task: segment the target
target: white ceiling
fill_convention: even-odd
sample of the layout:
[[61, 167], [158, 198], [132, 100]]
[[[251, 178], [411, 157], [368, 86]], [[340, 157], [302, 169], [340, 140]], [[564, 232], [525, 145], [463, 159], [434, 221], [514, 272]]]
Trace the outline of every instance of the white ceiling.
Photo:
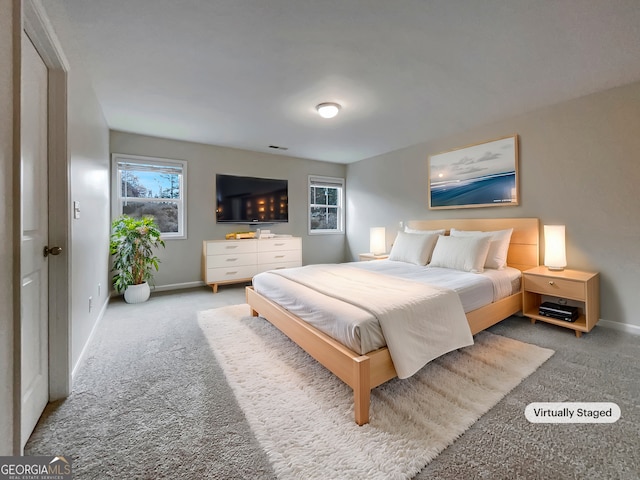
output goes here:
[[[56, 29], [73, 38], [111, 129], [143, 134], [342, 163], [348, 163], [468, 129], [472, 127], [640, 79], [640, 0], [106, 0], [42, 0]], [[315, 104], [329, 101], [343, 105], [340, 115], [330, 121], [316, 115]], [[287, 151], [269, 149], [269, 145], [288, 147]]]

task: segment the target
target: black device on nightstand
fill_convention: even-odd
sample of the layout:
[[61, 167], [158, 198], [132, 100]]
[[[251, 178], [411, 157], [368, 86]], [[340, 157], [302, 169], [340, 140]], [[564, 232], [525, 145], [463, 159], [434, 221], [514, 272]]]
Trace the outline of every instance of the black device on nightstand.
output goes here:
[[539, 308], [539, 315], [566, 321], [573, 322], [579, 318], [579, 312], [577, 307], [565, 305], [549, 302], [543, 302]]

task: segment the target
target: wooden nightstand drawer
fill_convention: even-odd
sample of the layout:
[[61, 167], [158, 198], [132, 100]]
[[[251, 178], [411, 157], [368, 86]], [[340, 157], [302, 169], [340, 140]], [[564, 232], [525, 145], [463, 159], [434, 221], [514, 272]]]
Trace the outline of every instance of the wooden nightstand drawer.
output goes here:
[[585, 284], [586, 283], [557, 278], [541, 277], [533, 275], [524, 275], [524, 288], [529, 291], [561, 298], [566, 298], [583, 301], [586, 299]]

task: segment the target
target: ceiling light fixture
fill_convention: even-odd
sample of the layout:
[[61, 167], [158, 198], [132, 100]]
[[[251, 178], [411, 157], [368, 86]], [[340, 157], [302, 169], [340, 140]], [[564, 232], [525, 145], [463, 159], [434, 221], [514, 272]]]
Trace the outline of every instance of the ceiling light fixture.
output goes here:
[[316, 111], [317, 109], [319, 115], [324, 118], [332, 118], [336, 116], [341, 108], [340, 104], [328, 102], [326, 103], [322, 103], [316, 106]]

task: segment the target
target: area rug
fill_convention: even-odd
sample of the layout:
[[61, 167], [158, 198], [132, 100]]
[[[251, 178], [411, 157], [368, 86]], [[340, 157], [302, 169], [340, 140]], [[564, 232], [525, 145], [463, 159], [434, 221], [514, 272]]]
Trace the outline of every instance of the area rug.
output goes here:
[[282, 479], [404, 479], [413, 477], [510, 391], [553, 355], [553, 351], [486, 332], [475, 335], [475, 345], [446, 354], [433, 361], [408, 380], [394, 379], [372, 390], [370, 423], [359, 427], [354, 422], [353, 391], [264, 319], [250, 316], [249, 305], [233, 305], [199, 313], [199, 324], [225, 374], [256, 437], [267, 453], [277, 475]]

